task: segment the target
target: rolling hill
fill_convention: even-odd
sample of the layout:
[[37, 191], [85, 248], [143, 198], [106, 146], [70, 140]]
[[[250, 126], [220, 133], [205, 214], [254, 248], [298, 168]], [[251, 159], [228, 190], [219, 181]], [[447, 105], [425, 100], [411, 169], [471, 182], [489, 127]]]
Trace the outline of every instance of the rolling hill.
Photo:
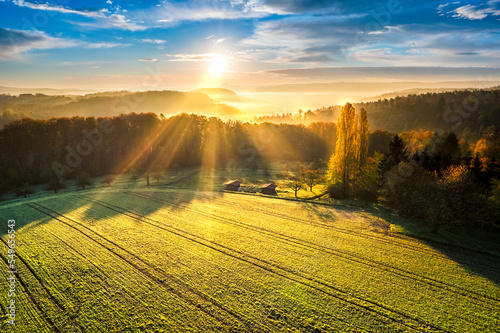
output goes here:
[[[161, 188], [152, 190], [139, 187], [70, 192], [0, 205], [1, 220], [16, 219], [17, 332], [123, 332], [128, 331], [167, 332], [339, 332], [379, 331], [404, 332], [497, 332], [500, 328], [499, 257], [432, 241], [423, 241], [401, 234], [375, 210], [317, 205], [242, 194]], [[8, 276], [6, 249], [7, 239], [6, 224], [2, 224], [1, 276], [5, 280]], [[2, 331], [13, 332], [11, 326], [3, 323]], [[5, 305], [7, 293], [1, 293], [0, 300]]]

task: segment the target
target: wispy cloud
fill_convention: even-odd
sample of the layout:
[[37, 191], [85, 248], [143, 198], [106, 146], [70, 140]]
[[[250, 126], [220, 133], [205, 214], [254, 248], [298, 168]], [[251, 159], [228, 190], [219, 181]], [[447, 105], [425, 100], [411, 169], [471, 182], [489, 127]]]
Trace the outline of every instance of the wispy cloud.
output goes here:
[[65, 14], [72, 14], [87, 18], [95, 19], [98, 21], [93, 23], [87, 22], [72, 22], [76, 25], [98, 28], [114, 28], [133, 31], [143, 30], [147, 29], [125, 18], [125, 16], [121, 14], [110, 14], [109, 9], [91, 10], [79, 10], [57, 5], [53, 5], [46, 3], [37, 3], [21, 0], [14, 0], [13, 3], [18, 6], [37, 10], [57, 12]]
[[229, 38], [218, 38], [220, 39], [216, 39], [214, 42], [214, 44], [219, 44], [223, 42]]
[[[491, 0], [483, 4], [477, 5], [473, 5], [469, 4], [459, 7], [447, 12], [447, 14], [451, 14], [453, 18], [473, 20], [481, 20], [486, 18], [491, 15], [494, 16], [500, 16], [500, 1], [496, 0]], [[438, 7], [438, 12], [444, 9]], [[457, 4], [460, 2], [455, 2], [451, 4]]]
[[159, 39], [142, 39], [141, 41], [145, 43], [159, 44], [163, 44], [167, 43], [167, 41]]
[[144, 59], [139, 59], [139, 61], [144, 62], [155, 62], [159, 60], [157, 59], [151, 58], [148, 58]]
[[216, 59], [233, 59], [233, 56], [229, 55], [225, 55], [217, 53], [203, 53], [201, 54], [179, 54], [171, 55], [167, 54], [166, 56], [170, 57], [169, 61], [170, 61], [177, 62], [175, 61], [184, 62], [191, 62], [210, 61]]
[[172, 2], [164, 1], [159, 8], [156, 8], [148, 14], [155, 17], [157, 23], [174, 23], [184, 21], [228, 20], [232, 20], [246, 18], [259, 18], [268, 16], [271, 13], [257, 9], [257, 4], [260, 0], [240, 1], [233, 1], [230, 3], [226, 1], [215, 1], [193, 0], [189, 0], [185, 2]]
[[126, 47], [131, 46], [131, 44], [117, 43], [102, 42], [98, 43], [82, 42], [77, 42], [78, 44], [83, 46], [83, 47], [92, 49], [101, 48], [107, 48], [122, 47]]
[[130, 44], [114, 43], [101, 42], [97, 43], [87, 42], [71, 39], [57, 38], [49, 36], [44, 32], [33, 30], [20, 30], [0, 28], [0, 58], [15, 60], [22, 59], [22, 54], [26, 53], [33, 50], [40, 50], [75, 47], [81, 47], [91, 49], [121, 47], [130, 46]]
[[40, 50], [45, 49], [64, 48], [76, 46], [78, 43], [72, 40], [51, 37], [42, 32], [36, 31], [28, 31], [0, 28], [0, 58], [15, 60], [21, 59], [21, 54], [37, 49]]

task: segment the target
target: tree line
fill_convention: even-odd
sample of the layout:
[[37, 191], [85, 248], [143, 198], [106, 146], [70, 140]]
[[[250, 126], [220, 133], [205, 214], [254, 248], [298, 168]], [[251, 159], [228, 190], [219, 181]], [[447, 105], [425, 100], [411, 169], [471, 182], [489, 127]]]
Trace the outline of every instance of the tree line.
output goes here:
[[364, 108], [357, 116], [354, 107], [348, 103], [342, 109], [337, 125], [337, 138], [335, 151], [330, 160], [327, 175], [328, 191], [332, 197], [339, 198], [353, 197], [371, 201], [382, 201], [402, 215], [420, 218], [429, 222], [435, 230], [444, 226], [492, 226], [497, 224], [500, 218], [500, 133], [493, 125], [485, 129], [480, 139], [473, 145], [464, 140], [459, 140], [456, 134], [452, 132], [437, 133], [429, 132], [407, 132], [394, 136], [388, 146], [388, 150], [381, 154], [377, 151], [372, 157], [368, 157], [366, 145], [368, 125]]
[[[413, 94], [403, 97], [397, 97], [370, 102], [354, 103], [353, 107], [359, 110], [366, 109], [371, 129], [385, 130], [395, 133], [441, 129], [443, 131], [454, 131], [458, 137], [472, 142], [480, 139], [482, 132], [492, 125], [500, 129], [500, 89], [481, 90], [465, 90], [437, 93]], [[255, 122], [265, 122], [299, 124], [303, 123], [307, 124], [320, 121], [325, 122], [337, 121], [342, 109], [341, 105], [305, 111], [301, 110], [294, 114], [287, 113], [256, 117]]]
[[175, 168], [194, 167], [225, 169], [243, 168], [269, 170], [269, 162], [302, 163], [298, 178], [289, 180], [296, 181], [296, 188], [306, 183], [310, 190], [321, 178], [325, 178], [329, 194], [335, 198], [353, 197], [367, 201], [381, 201], [403, 215], [418, 217], [432, 222], [436, 228], [444, 224], [477, 225], [491, 225], [498, 221], [500, 185], [500, 132], [493, 126], [485, 128], [474, 142], [468, 142], [452, 132], [413, 131], [396, 134], [379, 130], [370, 132], [368, 112], [348, 103], [342, 108], [337, 122], [315, 122], [308, 125], [298, 124], [247, 123], [191, 114], [182, 114], [170, 117], [149, 113], [133, 113], [110, 117], [79, 117], [38, 120], [27, 118], [9, 123], [0, 132], [0, 192], [16, 188], [19, 195], [29, 195], [30, 185], [46, 184], [55, 191], [63, 187], [66, 180], [72, 179], [83, 188], [88, 185], [92, 176], [106, 176], [104, 182], [109, 185], [117, 174], [130, 173], [135, 181], [141, 174], [154, 181], [164, 171]]

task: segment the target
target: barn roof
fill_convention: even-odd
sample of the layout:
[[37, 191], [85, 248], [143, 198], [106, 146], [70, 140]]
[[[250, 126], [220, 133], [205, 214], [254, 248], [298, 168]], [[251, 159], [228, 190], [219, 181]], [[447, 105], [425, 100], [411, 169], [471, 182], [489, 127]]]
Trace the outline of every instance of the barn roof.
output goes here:
[[277, 185], [270, 183], [268, 184], [266, 184], [260, 187], [262, 189], [269, 189], [273, 190], [276, 189]]
[[240, 186], [241, 184], [242, 183], [238, 180], [233, 180], [229, 181], [225, 183], [223, 184], [225, 185], [227, 185]]

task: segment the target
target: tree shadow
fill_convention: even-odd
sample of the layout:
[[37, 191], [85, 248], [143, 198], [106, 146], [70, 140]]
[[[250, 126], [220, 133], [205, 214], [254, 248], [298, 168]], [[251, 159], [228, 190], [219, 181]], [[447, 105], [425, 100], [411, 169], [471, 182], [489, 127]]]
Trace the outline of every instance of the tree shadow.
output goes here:
[[[329, 205], [320, 203], [308, 202], [304, 206], [315, 217], [324, 222], [334, 223], [338, 216], [336, 209], [354, 213], [368, 213], [374, 216], [373, 221], [369, 221], [372, 231], [376, 232], [381, 237], [386, 237], [401, 242], [409, 237], [417, 240], [445, 256], [449, 259], [458, 264], [470, 274], [482, 277], [500, 286], [500, 238], [500, 231], [492, 232], [462, 229], [454, 232], [441, 232], [437, 234], [433, 234], [424, 222], [402, 218], [393, 214], [388, 210], [378, 205], [369, 205], [365, 207], [350, 205]], [[401, 235], [391, 230], [391, 224], [403, 233]], [[328, 205], [332, 209], [329, 213]], [[488, 237], [488, 242], [484, 239]]]

